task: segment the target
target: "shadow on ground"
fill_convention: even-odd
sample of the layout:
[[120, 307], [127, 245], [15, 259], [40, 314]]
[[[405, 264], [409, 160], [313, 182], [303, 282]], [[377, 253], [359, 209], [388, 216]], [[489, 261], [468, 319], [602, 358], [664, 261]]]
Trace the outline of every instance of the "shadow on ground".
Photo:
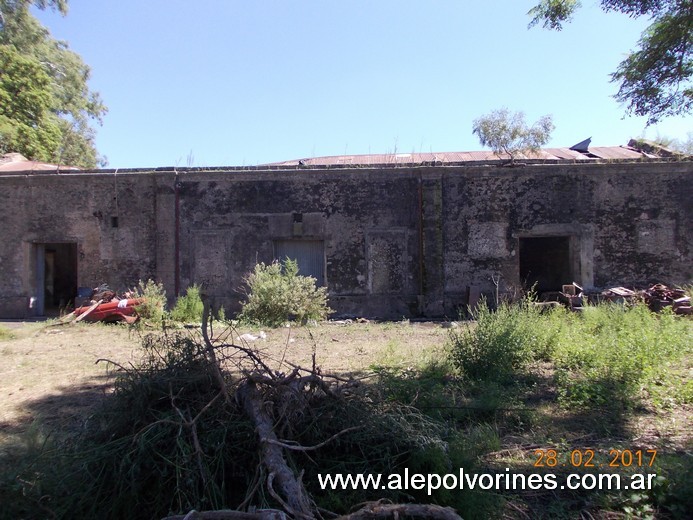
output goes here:
[[[639, 448], [630, 444], [635, 435], [631, 428], [634, 416], [648, 413], [643, 409], [623, 407], [615, 394], [611, 406], [567, 410], [558, 406], [553, 376], [549, 369], [527, 375], [518, 373], [507, 383], [487, 382], [466, 383], [455, 376], [446, 365], [433, 363], [417, 369], [384, 367], [375, 368], [375, 375], [354, 386], [351, 392], [375, 402], [405, 404], [456, 432], [456, 438], [469, 470], [494, 474], [510, 471], [526, 475], [551, 471], [563, 477], [574, 468], [537, 467], [536, 450], [556, 449], [564, 456], [576, 449], [591, 448], [603, 456], [612, 448]], [[12, 505], [1, 509], [0, 518], [44, 518], [56, 513], [60, 496], [53, 496], [44, 479], [53, 474], [60, 477], [61, 449], [74, 443], [89, 426], [99, 406], [113, 389], [113, 375], [104, 375], [85, 384], [67, 386], [41, 398], [25, 403], [19, 420], [0, 424], [0, 434], [4, 440], [0, 454], [0, 503]], [[637, 501], [621, 492], [537, 490], [476, 491], [467, 493], [465, 518], [497, 518], [501, 507], [503, 518], [607, 518], [611, 515], [624, 515], [635, 505], [635, 517], [653, 513], [653, 518], [683, 518], [691, 503], [693, 468], [690, 454], [682, 452], [661, 453], [662, 465], [656, 468], [668, 477], [659, 487], [643, 494]], [[144, 493], [162, 489], [156, 485], [156, 466], [148, 467], [149, 463], [124, 473], [142, 481], [132, 488]], [[210, 437], [215, 445], [202, 447], [206, 453], [232, 446], [235, 436]], [[151, 448], [127, 443], [122, 446], [124, 459], [138, 449], [145, 452]], [[241, 428], [233, 433], [250, 439], [253, 433]], [[166, 435], [173, 435], [181, 429], [173, 424]], [[339, 456], [338, 441], [329, 451]], [[660, 445], [667, 445], [669, 439], [662, 435]], [[228, 475], [243, 485], [244, 478]], [[169, 391], [167, 386], [162, 393], [166, 402]], [[122, 500], [140, 500], [144, 497], [126, 497]], [[182, 474], [178, 486], [189, 476]], [[159, 437], [151, 442], [164, 442]]]

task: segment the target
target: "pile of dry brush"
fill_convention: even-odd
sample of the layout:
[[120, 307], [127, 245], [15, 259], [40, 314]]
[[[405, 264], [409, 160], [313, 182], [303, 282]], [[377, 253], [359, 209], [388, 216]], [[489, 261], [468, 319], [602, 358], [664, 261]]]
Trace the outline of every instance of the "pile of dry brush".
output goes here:
[[144, 344], [148, 357], [141, 366], [122, 368], [113, 398], [106, 409], [93, 417], [80, 453], [73, 484], [85, 490], [69, 502], [69, 510], [77, 516], [97, 515], [102, 518], [231, 519], [258, 520], [272, 518], [306, 519], [421, 518], [460, 519], [452, 508], [412, 503], [427, 497], [383, 490], [320, 490], [317, 473], [396, 473], [412, 465], [412, 453], [425, 460], [446, 458], [445, 428], [409, 406], [372, 399], [356, 379], [323, 373], [315, 363], [306, 369], [281, 359], [277, 369], [259, 350], [233, 343], [230, 329], [214, 336], [206, 301], [201, 337], [173, 333], [149, 337]]

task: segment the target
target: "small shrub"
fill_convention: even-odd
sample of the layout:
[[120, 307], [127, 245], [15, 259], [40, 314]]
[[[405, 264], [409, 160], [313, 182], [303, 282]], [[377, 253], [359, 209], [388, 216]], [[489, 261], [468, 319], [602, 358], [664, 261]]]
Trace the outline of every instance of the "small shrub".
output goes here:
[[170, 316], [172, 320], [180, 322], [201, 322], [203, 311], [203, 303], [201, 299], [199, 286], [193, 285], [186, 290], [186, 294], [177, 298], [175, 305], [171, 311]]
[[139, 298], [144, 298], [145, 302], [140, 305], [136, 306], [136, 310], [139, 316], [144, 319], [159, 322], [163, 319], [165, 313], [166, 301], [166, 294], [162, 284], [149, 279], [145, 282], [140, 280], [137, 286], [131, 291]]
[[331, 311], [327, 304], [327, 298], [326, 287], [316, 287], [314, 277], [298, 276], [298, 266], [296, 261], [287, 258], [285, 262], [281, 263], [275, 261], [271, 264], [258, 263], [254, 270], [245, 280], [249, 290], [246, 301], [242, 305], [241, 319], [248, 322], [268, 326], [279, 326], [288, 321], [296, 321], [302, 323], [312, 320], [324, 320]]
[[490, 310], [484, 301], [473, 314], [477, 325], [452, 331], [450, 337], [451, 342], [450, 349], [453, 363], [466, 378], [478, 381], [482, 380], [504, 382], [513, 380], [515, 375], [527, 366], [531, 361], [549, 358], [556, 345], [560, 328], [560, 321], [543, 315], [529, 298], [517, 304], [501, 303], [495, 312]]

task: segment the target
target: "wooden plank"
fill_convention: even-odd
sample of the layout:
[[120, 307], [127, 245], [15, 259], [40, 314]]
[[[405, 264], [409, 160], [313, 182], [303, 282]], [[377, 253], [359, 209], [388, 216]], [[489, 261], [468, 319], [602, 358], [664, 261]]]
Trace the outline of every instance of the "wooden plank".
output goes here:
[[103, 301], [104, 300], [99, 300], [94, 304], [86, 311], [78, 316], [72, 323], [76, 323], [82, 320], [83, 319], [95, 310]]

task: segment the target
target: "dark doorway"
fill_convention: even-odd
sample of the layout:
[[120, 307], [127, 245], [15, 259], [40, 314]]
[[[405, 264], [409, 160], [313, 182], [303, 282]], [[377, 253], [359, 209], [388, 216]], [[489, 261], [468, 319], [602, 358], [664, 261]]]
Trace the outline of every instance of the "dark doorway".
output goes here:
[[571, 271], [570, 254], [570, 236], [558, 236], [556, 237], [532, 237], [520, 238], [519, 242], [520, 260], [520, 275], [522, 283], [528, 288], [536, 286], [536, 292], [558, 291], [562, 290], [562, 285], [572, 282], [573, 278]]
[[57, 315], [62, 311], [72, 306], [77, 292], [77, 243], [46, 243], [36, 245], [37, 287], [38, 304], [37, 309], [37, 315]]

